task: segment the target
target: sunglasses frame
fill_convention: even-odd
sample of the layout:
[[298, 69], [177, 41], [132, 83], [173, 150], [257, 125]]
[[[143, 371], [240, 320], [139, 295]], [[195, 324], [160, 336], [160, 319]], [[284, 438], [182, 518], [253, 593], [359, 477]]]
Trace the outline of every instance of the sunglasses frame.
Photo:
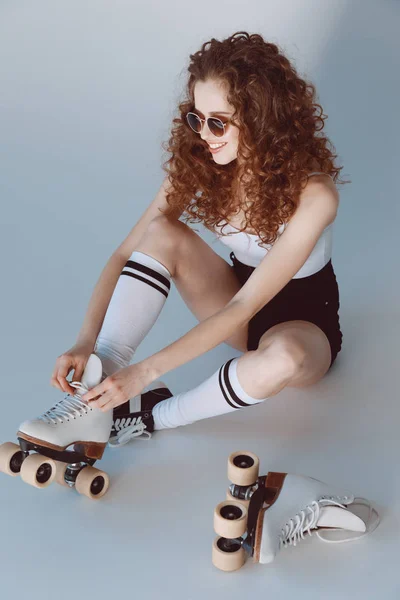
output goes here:
[[[202, 133], [203, 127], [206, 121], [210, 132], [217, 137], [222, 137], [225, 135], [226, 131], [226, 127], [229, 123], [231, 119], [228, 119], [225, 124], [220, 118], [216, 117], [208, 117], [207, 119], [203, 119], [198, 115], [195, 113], [191, 111], [189, 111], [186, 115], [186, 120], [191, 130], [200, 135]], [[223, 130], [222, 134], [219, 136], [212, 132], [208, 123], [209, 119], [212, 119], [218, 121], [222, 124]], [[198, 131], [194, 130], [192, 126], [190, 125], [188, 117], [190, 115], [194, 115], [201, 123], [201, 127], [200, 131]]]

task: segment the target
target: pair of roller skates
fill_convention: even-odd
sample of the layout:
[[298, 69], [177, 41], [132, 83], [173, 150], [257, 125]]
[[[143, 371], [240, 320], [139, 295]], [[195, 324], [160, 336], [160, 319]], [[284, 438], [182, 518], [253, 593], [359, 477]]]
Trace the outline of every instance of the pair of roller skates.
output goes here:
[[[259, 476], [259, 459], [254, 453], [241, 451], [231, 454], [228, 461], [228, 477], [232, 482], [225, 501], [217, 506], [214, 513], [214, 528], [218, 536], [213, 542], [212, 563], [222, 571], [232, 571], [240, 568], [245, 562], [246, 553], [250, 554], [255, 562], [270, 563], [283, 546], [296, 543], [308, 533], [315, 529], [319, 538], [329, 541], [321, 536], [322, 531], [348, 531], [366, 533], [375, 529], [379, 522], [379, 516], [372, 507], [366, 523], [347, 507], [358, 504], [350, 491], [341, 490], [310, 477], [270, 471], [266, 476]], [[17, 432], [18, 444], [7, 442], [0, 446], [0, 470], [14, 476], [19, 474], [25, 482], [39, 488], [46, 487], [55, 481], [64, 486], [75, 487], [78, 492], [92, 499], [102, 498], [109, 487], [109, 476], [93, 466], [102, 456], [107, 445], [114, 448], [129, 442], [132, 438], [149, 439], [154, 429], [152, 410], [157, 403], [173, 395], [163, 382], [155, 382], [140, 395], [113, 411], [104, 412], [82, 400], [82, 396], [105, 378], [100, 358], [91, 353], [80, 382], [69, 383], [78, 391], [72, 396], [66, 393], [64, 399], [37, 418], [23, 422]], [[370, 519], [372, 509], [378, 518], [371, 526]]]
[[82, 400], [82, 396], [102, 381], [106, 376], [102, 368], [101, 358], [91, 353], [80, 382], [73, 381], [69, 384], [77, 390], [73, 396], [67, 393], [63, 399], [36, 419], [26, 421], [21, 424], [17, 433], [18, 444], [7, 442], [0, 445], [0, 471], [13, 476], [20, 474], [23, 481], [38, 488], [45, 488], [54, 481], [64, 486], [75, 487], [78, 492], [92, 499], [98, 499], [104, 496], [109, 486], [109, 478], [107, 473], [94, 467], [95, 462], [101, 459], [107, 445], [114, 448], [126, 443], [135, 437], [149, 439], [154, 429], [152, 410], [156, 403], [173, 395], [163, 382], [154, 382], [147, 391], [134, 399], [134, 408], [129, 401], [116, 409], [104, 412]]

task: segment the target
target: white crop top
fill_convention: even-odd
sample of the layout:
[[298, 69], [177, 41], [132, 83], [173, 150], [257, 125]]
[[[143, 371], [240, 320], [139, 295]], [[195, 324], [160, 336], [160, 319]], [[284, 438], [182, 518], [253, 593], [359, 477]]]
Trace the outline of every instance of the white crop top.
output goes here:
[[[260, 239], [257, 235], [244, 232], [240, 232], [233, 235], [225, 235], [231, 231], [240, 231], [225, 221], [225, 225], [215, 226], [217, 238], [225, 245], [232, 249], [237, 259], [241, 262], [252, 267], [257, 267], [266, 255], [273, 244], [263, 244], [259, 246]], [[307, 260], [293, 278], [301, 278], [309, 276], [321, 270], [329, 261], [332, 255], [332, 237], [333, 221], [323, 231], [321, 235]], [[288, 223], [283, 223], [278, 230], [278, 236], [282, 234]], [[309, 177], [315, 174], [325, 174], [321, 172], [314, 172], [309, 174]], [[224, 226], [224, 234], [220, 233]]]

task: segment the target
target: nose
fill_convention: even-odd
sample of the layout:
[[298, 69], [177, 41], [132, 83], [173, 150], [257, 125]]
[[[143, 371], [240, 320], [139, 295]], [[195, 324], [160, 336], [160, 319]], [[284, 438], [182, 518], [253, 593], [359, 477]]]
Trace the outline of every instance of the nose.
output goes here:
[[208, 137], [211, 135], [213, 138], [213, 135], [208, 126], [208, 125], [207, 121], [206, 121], [202, 123], [202, 128], [200, 134], [200, 135], [203, 140], [204, 141], [208, 143], [216, 143], [216, 140], [207, 140], [207, 136]]
[[210, 130], [209, 130], [207, 122], [205, 122], [202, 127], [200, 135], [203, 140], [207, 142], [206, 137], [210, 135]]

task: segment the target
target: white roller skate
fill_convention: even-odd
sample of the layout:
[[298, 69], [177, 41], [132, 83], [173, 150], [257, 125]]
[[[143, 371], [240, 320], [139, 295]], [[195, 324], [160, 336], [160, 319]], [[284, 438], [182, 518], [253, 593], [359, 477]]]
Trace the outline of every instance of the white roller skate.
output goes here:
[[96, 407], [91, 407], [81, 397], [106, 378], [101, 360], [96, 354], [92, 353], [88, 360], [80, 382], [73, 381], [69, 384], [78, 391], [72, 396], [66, 393], [65, 398], [37, 418], [23, 422], [20, 426], [17, 435], [19, 445], [9, 442], [0, 445], [0, 470], [10, 475], [20, 475], [25, 482], [39, 488], [48, 487], [55, 479], [59, 484], [71, 487], [75, 486], [77, 491], [93, 499], [98, 499], [105, 494], [109, 486], [109, 478], [106, 473], [93, 467], [94, 463], [102, 458], [106, 446], [119, 447], [134, 438], [150, 438], [154, 428], [152, 410], [155, 404], [173, 395], [162, 381], [154, 382], [139, 395], [115, 409], [104, 412]]
[[[218, 536], [213, 542], [212, 559], [213, 565], [224, 571], [233, 571], [242, 567], [245, 561], [247, 551], [255, 563], [271, 563], [281, 548], [298, 543], [305, 533], [312, 535], [312, 530], [316, 530], [317, 535], [322, 541], [340, 543], [354, 540], [374, 530], [379, 524], [379, 515], [364, 498], [357, 498], [357, 503], [352, 493], [307, 476], [275, 472], [270, 472], [265, 476], [259, 476], [259, 458], [249, 451], [240, 451], [231, 454], [228, 460], [228, 477], [232, 483], [227, 492], [227, 500], [219, 504], [214, 510], [214, 529]], [[351, 506], [362, 505], [370, 507], [367, 523], [346, 507]], [[361, 535], [339, 539], [320, 534], [323, 530], [326, 534], [344, 531], [361, 532]], [[372, 511], [376, 514], [375, 520], [371, 520]]]
[[95, 461], [101, 459], [105, 448], [108, 442], [113, 421], [113, 411], [102, 412], [99, 408], [89, 406], [81, 397], [104, 379], [101, 359], [92, 353], [88, 360], [80, 382], [69, 382], [78, 391], [72, 396], [68, 394], [50, 409], [37, 418], [23, 422], [20, 426], [17, 435], [19, 445], [8, 442], [0, 446], [0, 470], [11, 475], [21, 474], [21, 478], [27, 483], [39, 488], [45, 488], [54, 480], [61, 484], [71, 487], [75, 486], [77, 491], [93, 499], [102, 497], [108, 489], [109, 479], [107, 474], [93, 467]]

